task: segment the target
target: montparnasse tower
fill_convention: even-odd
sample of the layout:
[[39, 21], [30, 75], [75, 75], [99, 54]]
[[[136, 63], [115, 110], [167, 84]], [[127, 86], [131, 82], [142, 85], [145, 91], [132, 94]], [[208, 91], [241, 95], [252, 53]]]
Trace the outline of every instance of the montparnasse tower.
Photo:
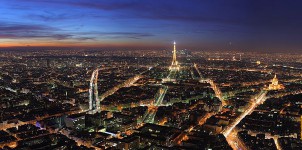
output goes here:
[[179, 70], [180, 68], [178, 64], [176, 52], [176, 43], [175, 40], [173, 44], [174, 44], [173, 54], [172, 63], [169, 69], [172, 70]]

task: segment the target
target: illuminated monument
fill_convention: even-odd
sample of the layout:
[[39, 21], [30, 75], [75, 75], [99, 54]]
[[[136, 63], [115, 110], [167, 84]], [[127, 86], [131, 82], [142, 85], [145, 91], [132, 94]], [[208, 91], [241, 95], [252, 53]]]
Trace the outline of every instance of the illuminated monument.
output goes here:
[[169, 68], [170, 71], [168, 76], [162, 80], [164, 83], [167, 82], [176, 82], [176, 76], [178, 72], [180, 69], [180, 65], [178, 63], [176, 53], [176, 43], [174, 40], [174, 45], [173, 54], [172, 63], [170, 67]]
[[277, 90], [284, 89], [284, 87], [281, 83], [280, 85], [279, 82], [277, 78], [277, 77], [276, 73], [275, 75], [271, 82], [273, 83], [269, 84], [268, 90]]
[[181, 68], [180, 67], [177, 60], [176, 51], [176, 43], [174, 40], [174, 44], [173, 57], [171, 66], [169, 68], [170, 70], [177, 71]]

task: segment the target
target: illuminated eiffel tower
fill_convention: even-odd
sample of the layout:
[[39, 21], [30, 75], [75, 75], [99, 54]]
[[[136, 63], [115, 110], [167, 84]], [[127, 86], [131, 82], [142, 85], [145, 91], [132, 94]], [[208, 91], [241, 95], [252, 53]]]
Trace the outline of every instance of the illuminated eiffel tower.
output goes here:
[[174, 44], [173, 57], [171, 66], [169, 68], [170, 70], [177, 71], [181, 68], [180, 67], [177, 60], [176, 51], [176, 43], [174, 40]]

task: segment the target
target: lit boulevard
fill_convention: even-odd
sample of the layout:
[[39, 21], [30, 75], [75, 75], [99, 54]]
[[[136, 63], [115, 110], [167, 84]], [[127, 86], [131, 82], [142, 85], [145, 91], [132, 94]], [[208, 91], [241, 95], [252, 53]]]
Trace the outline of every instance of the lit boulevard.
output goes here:
[[165, 95], [168, 89], [168, 87], [166, 86], [162, 86], [159, 90], [155, 97], [155, 101], [154, 104], [149, 105], [148, 107], [148, 111], [144, 115], [142, 120], [144, 121], [142, 122], [149, 123], [154, 123], [154, 118], [156, 114], [157, 110], [157, 107], [161, 105]]
[[123, 83], [120, 84], [107, 91], [103, 94], [100, 96], [100, 100], [102, 101], [103, 100], [107, 97], [113, 94], [121, 88], [124, 87], [128, 87], [132, 85], [134, 83], [141, 78], [141, 75], [138, 75], [134, 77], [129, 79]]
[[226, 138], [228, 142], [232, 147], [233, 148], [246, 150], [247, 149], [244, 143], [239, 139], [237, 135], [238, 133], [239, 132], [235, 129], [236, 127], [240, 122], [246, 116], [252, 113], [255, 108], [262, 103], [268, 98], [266, 97], [267, 91], [262, 91], [255, 97], [256, 98], [251, 100], [251, 104], [249, 104], [249, 107], [237, 118], [236, 118], [234, 122], [233, 122], [224, 129], [223, 133]]
[[234, 128], [226, 138], [227, 141], [231, 147], [235, 150], [248, 150], [248, 149], [244, 143], [238, 136], [238, 132], [236, 128]]
[[215, 94], [216, 97], [220, 99], [219, 100], [223, 103], [222, 104], [221, 108], [222, 107], [227, 105], [226, 101], [222, 98], [222, 93], [216, 83], [214, 83], [214, 81], [210, 79], [204, 79], [203, 76], [198, 67], [197, 64], [194, 64], [194, 67], [198, 73], [200, 77], [200, 82], [204, 82], [204, 81], [210, 84], [212, 89], [214, 90]]
[[265, 101], [267, 97], [266, 96], [267, 91], [261, 91], [258, 96], [255, 97], [255, 99], [253, 99], [248, 108], [241, 114], [240, 115], [238, 118], [237, 117], [233, 123], [232, 123], [227, 127], [226, 128], [223, 132], [223, 133], [227, 138], [228, 136], [233, 129], [238, 125], [243, 118], [248, 115], [252, 113], [253, 111], [257, 106]]

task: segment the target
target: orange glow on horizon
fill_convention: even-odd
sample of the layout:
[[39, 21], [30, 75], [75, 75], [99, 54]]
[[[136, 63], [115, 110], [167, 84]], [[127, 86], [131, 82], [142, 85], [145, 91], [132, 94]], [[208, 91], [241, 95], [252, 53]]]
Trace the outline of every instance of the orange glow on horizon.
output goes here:
[[36, 41], [31, 40], [27, 41], [21, 40], [17, 40], [11, 41], [13, 40], [7, 41], [5, 40], [1, 41], [0, 39], [0, 48], [19, 47], [113, 47], [111, 48], [117, 47], [128, 48], [139, 47], [154, 48], [154, 46], [152, 43], [146, 42], [138, 42], [120, 41], [46, 41], [34, 40]]

